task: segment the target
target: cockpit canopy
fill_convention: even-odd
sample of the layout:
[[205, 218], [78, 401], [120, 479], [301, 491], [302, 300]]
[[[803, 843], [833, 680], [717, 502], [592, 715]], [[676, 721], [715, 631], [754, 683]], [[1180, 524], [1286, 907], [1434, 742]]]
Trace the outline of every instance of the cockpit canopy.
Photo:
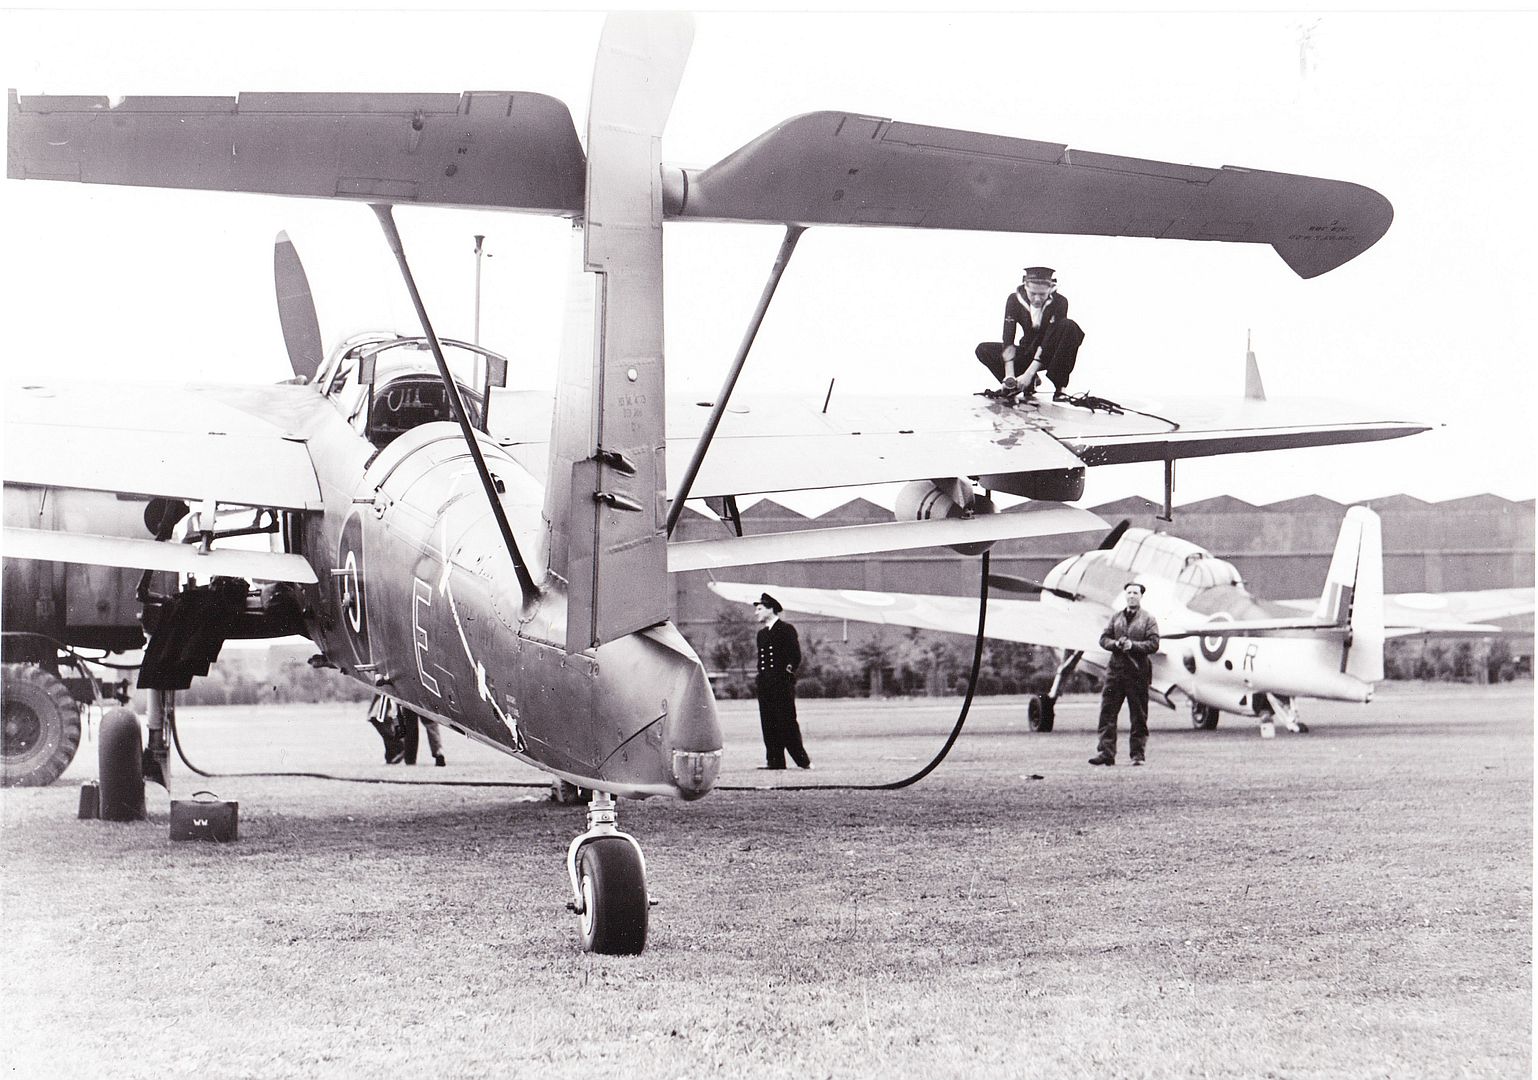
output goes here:
[[1146, 586], [1159, 581], [1167, 594], [1178, 603], [1189, 605], [1202, 594], [1220, 587], [1225, 595], [1244, 591], [1242, 578], [1232, 564], [1185, 540], [1141, 528], [1127, 529], [1111, 551], [1097, 550], [1065, 561], [1053, 569], [1045, 579], [1048, 586], [1112, 602], [1127, 582], [1140, 581]]
[[1176, 584], [1176, 594], [1184, 598], [1214, 586], [1242, 586], [1242, 579], [1234, 565], [1216, 557], [1194, 543], [1163, 533], [1156, 533], [1146, 529], [1128, 529], [1111, 553], [1110, 565], [1129, 572], [1129, 578], [1144, 574]]
[[[405, 432], [428, 422], [455, 420], [448, 395], [426, 338], [375, 333], [355, 336], [344, 341], [317, 373], [315, 381], [358, 431], [381, 449]], [[507, 362], [501, 355], [462, 341], [440, 339], [445, 358], [472, 427], [487, 432], [490, 388], [506, 384]]]

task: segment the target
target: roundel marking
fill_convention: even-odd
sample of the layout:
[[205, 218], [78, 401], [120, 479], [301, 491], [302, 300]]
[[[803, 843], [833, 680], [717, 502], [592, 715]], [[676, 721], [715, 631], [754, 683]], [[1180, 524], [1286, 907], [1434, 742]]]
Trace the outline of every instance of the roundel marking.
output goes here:
[[[1215, 662], [1220, 659], [1225, 651], [1229, 635], [1219, 634], [1201, 636], [1200, 647], [1203, 656], [1207, 661]], [[1218, 612], [1213, 616], [1212, 621], [1232, 621], [1232, 616], [1224, 612]]]
[[344, 524], [338, 544], [337, 559], [338, 572], [334, 575], [337, 591], [337, 604], [344, 634], [352, 651], [357, 664], [364, 665], [372, 663], [367, 614], [366, 579], [366, 564], [363, 534], [363, 519], [355, 510]]

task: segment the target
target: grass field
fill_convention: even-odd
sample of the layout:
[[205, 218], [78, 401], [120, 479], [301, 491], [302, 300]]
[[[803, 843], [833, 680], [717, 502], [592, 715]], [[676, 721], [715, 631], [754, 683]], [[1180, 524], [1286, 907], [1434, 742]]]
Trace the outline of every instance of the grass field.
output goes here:
[[[1022, 699], [981, 699], [951, 758], [923, 783], [900, 792], [719, 790], [700, 803], [623, 803], [622, 823], [645, 845], [655, 908], [648, 951], [635, 959], [580, 954], [562, 860], [583, 813], [542, 801], [542, 790], [427, 786], [432, 780], [540, 780], [516, 762], [448, 735], [449, 768], [386, 768], [359, 706], [182, 709], [183, 744], [206, 770], [309, 770], [418, 781], [418, 786], [355, 785], [310, 779], [175, 777], [178, 798], [204, 786], [240, 803], [240, 841], [226, 846], [169, 842], [165, 792], [150, 788], [151, 821], [129, 825], [75, 820], [79, 781], [95, 774], [92, 746], [53, 788], [0, 791], [0, 914], [3, 918], [0, 1065], [13, 1077], [472, 1077], [925, 1076], [948, 1077], [1529, 1077], [1532, 1067], [1533, 687], [1388, 687], [1370, 707], [1308, 704], [1313, 733], [1266, 740], [1232, 717], [1210, 734], [1156, 708], [1147, 768], [1092, 769], [1094, 702], [1064, 702], [1053, 735], [1026, 732]], [[869, 783], [908, 775], [939, 749], [958, 701], [803, 702], [803, 725], [817, 771], [776, 774], [791, 783]], [[723, 789], [764, 781], [753, 704], [726, 702]]]

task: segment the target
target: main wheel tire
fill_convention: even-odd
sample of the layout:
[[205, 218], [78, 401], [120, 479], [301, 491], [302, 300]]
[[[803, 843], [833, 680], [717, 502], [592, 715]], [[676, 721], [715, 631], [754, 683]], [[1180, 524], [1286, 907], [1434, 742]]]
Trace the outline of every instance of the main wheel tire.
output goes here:
[[102, 820], [121, 821], [136, 821], [146, 818], [143, 767], [143, 741], [137, 717], [128, 708], [113, 708], [104, 715], [99, 726], [98, 749], [99, 816]]
[[580, 919], [582, 945], [585, 951], [613, 955], [636, 955], [643, 951], [647, 936], [649, 908], [644, 871], [639, 853], [629, 841], [615, 837], [594, 839], [584, 845], [579, 855], [578, 878], [583, 907]]
[[1200, 730], [1214, 730], [1218, 727], [1220, 712], [1216, 707], [1208, 706], [1193, 701], [1191, 705], [1191, 720], [1193, 728]]
[[1055, 718], [1055, 702], [1045, 695], [1033, 695], [1028, 702], [1028, 722], [1030, 730], [1047, 733], [1053, 732]]
[[0, 780], [4, 786], [46, 786], [58, 778], [72, 762], [80, 741], [81, 727], [79, 706], [63, 683], [56, 675], [33, 664], [4, 664], [3, 673], [3, 739], [0, 744]]

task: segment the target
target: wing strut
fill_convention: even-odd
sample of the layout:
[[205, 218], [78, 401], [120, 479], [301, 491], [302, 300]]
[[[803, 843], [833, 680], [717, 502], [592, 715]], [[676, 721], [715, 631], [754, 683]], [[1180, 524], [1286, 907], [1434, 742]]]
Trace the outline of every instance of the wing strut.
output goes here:
[[671, 536], [723, 415], [752, 345], [766, 315], [767, 310], [798, 241], [805, 230], [805, 226], [789, 225], [787, 229], [767, 282], [727, 375], [669, 508], [665, 530]]
[[539, 591], [521, 555], [492, 480], [457, 387], [448, 368], [440, 341], [431, 324], [405, 255], [401, 238], [394, 222], [391, 207], [387, 204], [369, 204], [377, 217], [398, 263], [401, 273], [444, 384], [447, 396], [472, 458], [479, 478], [513, 565], [525, 604], [531, 603], [538, 595]]

